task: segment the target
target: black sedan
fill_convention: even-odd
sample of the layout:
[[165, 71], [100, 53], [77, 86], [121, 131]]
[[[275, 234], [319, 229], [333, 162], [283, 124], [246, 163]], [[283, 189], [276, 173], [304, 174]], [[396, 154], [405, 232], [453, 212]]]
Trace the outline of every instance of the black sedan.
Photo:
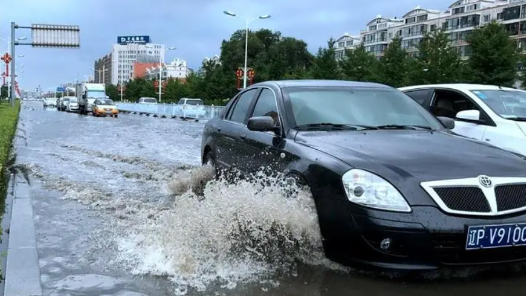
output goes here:
[[255, 84], [243, 90], [228, 103], [222, 115], [207, 122], [202, 137], [202, 161], [227, 170], [235, 169], [247, 176], [264, 167], [280, 172], [309, 187], [315, 200], [325, 252], [328, 258], [350, 266], [403, 270], [429, 270], [447, 266], [485, 265], [526, 260], [526, 160], [521, 156], [484, 143], [458, 136], [449, 130], [455, 126], [451, 119], [435, 117], [401, 91], [381, 84], [315, 80], [273, 81]]

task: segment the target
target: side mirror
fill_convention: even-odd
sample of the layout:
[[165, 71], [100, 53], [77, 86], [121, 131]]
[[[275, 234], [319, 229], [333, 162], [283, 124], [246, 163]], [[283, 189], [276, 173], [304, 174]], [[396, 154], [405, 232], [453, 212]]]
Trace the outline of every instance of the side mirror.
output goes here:
[[256, 116], [258, 117], [253, 117], [248, 120], [248, 122], [247, 126], [249, 130], [254, 131], [263, 131], [261, 132], [272, 131], [276, 132], [280, 129], [276, 126], [273, 118], [269, 116]]
[[455, 121], [452, 119], [447, 117], [443, 117], [439, 116], [440, 117], [437, 117], [446, 128], [451, 130], [455, 128]]
[[480, 121], [480, 111], [476, 110], [465, 110], [457, 113], [456, 118], [463, 120], [472, 121]]

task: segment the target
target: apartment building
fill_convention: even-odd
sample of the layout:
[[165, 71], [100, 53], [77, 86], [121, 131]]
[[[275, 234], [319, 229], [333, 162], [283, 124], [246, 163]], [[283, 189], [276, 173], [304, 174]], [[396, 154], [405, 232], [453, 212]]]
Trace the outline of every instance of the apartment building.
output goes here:
[[[183, 80], [185, 80], [188, 75], [188, 71], [187, 64], [186, 60], [178, 58], [172, 61], [171, 63], [162, 65], [162, 71], [161, 76], [163, 80], [169, 78], [173, 78]], [[147, 68], [145, 72], [145, 78], [150, 79], [159, 78], [159, 72], [161, 71], [161, 67], [155, 67]]]
[[112, 65], [113, 65], [112, 61], [112, 57], [111, 53], [95, 61], [94, 68], [93, 67], [94, 73], [93, 72], [94, 82], [96, 83], [100, 83], [111, 84]]
[[164, 61], [165, 50], [165, 46], [161, 44], [155, 44], [151, 43], [150, 36], [118, 36], [117, 43], [112, 45], [111, 52], [103, 57], [95, 61], [94, 70], [94, 79], [96, 82], [116, 85], [121, 83], [125, 83], [134, 78], [134, 65], [137, 63], [158, 63], [162, 57]]
[[494, 20], [504, 24], [513, 39], [517, 39], [517, 46], [526, 52], [526, 0], [457, 0], [444, 10], [428, 9], [417, 6], [408, 12], [401, 18], [394, 17], [390, 18], [379, 15], [369, 22], [366, 29], [360, 32], [360, 38], [366, 50], [379, 58], [383, 55], [389, 43], [397, 36], [402, 39], [402, 46], [411, 56], [418, 55], [418, 46], [426, 33], [439, 29], [444, 30], [449, 36], [451, 43], [457, 50], [464, 60], [470, 56], [470, 48], [466, 41], [468, 35], [475, 29]]
[[343, 36], [336, 40], [334, 47], [335, 47], [335, 55], [337, 60], [338, 60], [342, 59], [345, 55], [345, 51], [348, 50], [352, 50], [354, 49], [361, 44], [361, 40], [360, 36], [353, 36], [346, 32]]

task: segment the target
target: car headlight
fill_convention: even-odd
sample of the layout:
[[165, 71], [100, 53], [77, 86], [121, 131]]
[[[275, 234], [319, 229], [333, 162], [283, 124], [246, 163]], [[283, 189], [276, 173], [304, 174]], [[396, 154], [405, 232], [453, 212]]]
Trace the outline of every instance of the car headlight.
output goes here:
[[411, 208], [405, 199], [397, 189], [387, 181], [381, 177], [372, 173], [358, 169], [351, 169], [343, 175], [342, 180], [348, 200], [351, 202], [367, 207], [391, 211], [402, 212], [411, 212]]

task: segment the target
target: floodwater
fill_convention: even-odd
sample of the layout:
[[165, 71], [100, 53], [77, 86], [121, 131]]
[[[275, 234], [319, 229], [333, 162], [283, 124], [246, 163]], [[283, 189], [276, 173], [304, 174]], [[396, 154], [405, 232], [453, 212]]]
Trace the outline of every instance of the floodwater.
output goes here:
[[441, 295], [526, 295], [522, 283], [526, 277], [520, 265], [482, 272], [474, 269], [428, 275], [418, 281], [382, 275], [358, 273], [324, 259], [315, 210], [308, 193], [301, 191], [296, 199], [285, 199], [277, 186], [262, 187], [242, 181], [231, 186], [219, 181], [206, 182], [211, 179], [211, 170], [200, 167], [200, 145], [203, 123], [124, 114], [117, 118], [97, 118], [42, 108], [41, 102], [23, 102], [17, 142], [18, 163], [29, 171], [35, 216], [42, 285], [45, 295], [319, 295], [353, 295], [357, 296], [398, 295], [436, 296]]

